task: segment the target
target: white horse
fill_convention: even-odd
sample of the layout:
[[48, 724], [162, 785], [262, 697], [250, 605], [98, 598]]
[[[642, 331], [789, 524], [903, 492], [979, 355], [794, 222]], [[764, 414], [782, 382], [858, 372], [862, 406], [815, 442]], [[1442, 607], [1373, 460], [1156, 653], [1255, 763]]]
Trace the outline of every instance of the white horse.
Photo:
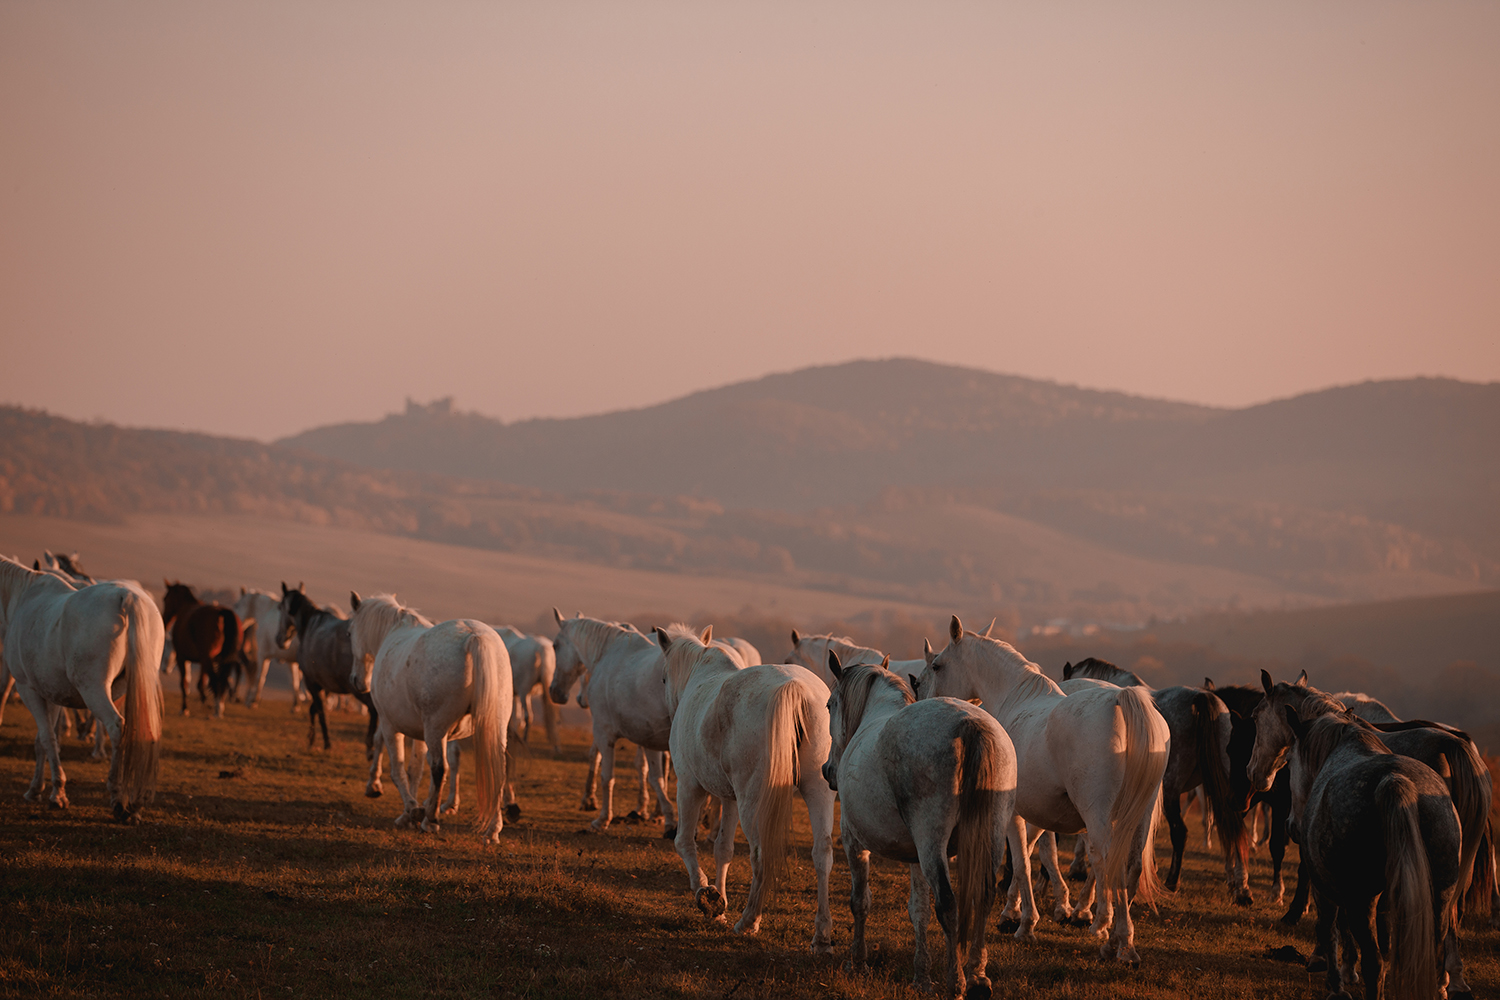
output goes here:
[[[1017, 753], [1019, 781], [1016, 809], [1029, 823], [1029, 837], [1048, 829], [1068, 833], [1087, 829], [1090, 861], [1098, 887], [1099, 905], [1091, 930], [1104, 940], [1100, 958], [1139, 964], [1128, 906], [1134, 897], [1149, 903], [1157, 892], [1154, 841], [1162, 780], [1168, 759], [1169, 729], [1147, 694], [1137, 688], [1094, 688], [1069, 695], [1009, 644], [964, 629], [956, 615], [950, 621], [950, 643], [939, 653], [930, 655], [918, 682], [922, 697], [978, 698], [1012, 738]], [[1022, 924], [1034, 923], [1028, 852], [1017, 859]]]
[[533, 716], [531, 700], [534, 693], [541, 696], [545, 728], [554, 756], [562, 754], [558, 726], [560, 711], [548, 694], [556, 670], [556, 658], [552, 640], [546, 637], [528, 635], [508, 626], [497, 626], [496, 630], [507, 647], [513, 672], [513, 688], [515, 699], [515, 712], [519, 713], [519, 731], [521, 743], [527, 744]]
[[[847, 636], [839, 637], [828, 634], [802, 635], [794, 628], [791, 633], [792, 649], [783, 662], [798, 664], [813, 672], [832, 690], [836, 682], [829, 668], [829, 652], [834, 653], [841, 664], [847, 667], [860, 664], [882, 664], [890, 659], [882, 652], [872, 648], [860, 646]], [[919, 673], [925, 667], [925, 659], [889, 661], [888, 668], [902, 678]]]
[[[956, 997], [965, 993], [965, 972], [973, 995], [989, 997], [985, 928], [1007, 839], [1018, 859], [1025, 844], [1024, 824], [1016, 814], [1017, 762], [1011, 739], [993, 718], [968, 702], [943, 697], [917, 702], [904, 679], [880, 665], [860, 664], [841, 669], [836, 654], [830, 654], [829, 672], [836, 682], [828, 702], [832, 729], [832, 750], [822, 772], [840, 796], [841, 835], [851, 872], [851, 909], [855, 920], [850, 965], [857, 971], [865, 967], [865, 925], [871, 905], [868, 877], [870, 851], [910, 864], [909, 914], [915, 931], [914, 985], [926, 989], [930, 984], [926, 931], [931, 895], [936, 895], [938, 919], [946, 935], [949, 996]], [[948, 857], [957, 848], [958, 891], [956, 897], [949, 876]]]
[[[655, 631], [666, 662], [666, 696], [672, 716], [670, 747], [677, 778], [678, 829], [674, 844], [688, 872], [689, 887], [699, 908], [717, 922], [725, 919], [728, 870], [733, 858], [736, 825], [742, 824], [750, 848], [752, 879], [746, 906], [734, 928], [737, 933], [757, 934], [763, 909], [783, 873], [791, 827], [792, 795], [799, 794], [807, 807], [813, 838], [812, 857], [817, 883], [817, 903], [812, 948], [817, 955], [829, 952], [832, 941], [828, 891], [833, 855], [834, 794], [819, 772], [830, 746], [824, 685], [810, 672], [793, 664], [745, 666], [737, 651], [711, 645], [712, 627], [695, 637], [684, 625]], [[699, 865], [696, 841], [698, 817], [710, 794], [722, 800], [722, 815], [714, 853], [718, 877], [710, 886]]]
[[[664, 685], [665, 665], [660, 647], [632, 626], [580, 616], [565, 620], [555, 607], [553, 612], [560, 629], [554, 642], [557, 666], [549, 693], [554, 703], [563, 704], [576, 679], [586, 673], [585, 689], [593, 727], [593, 753], [599, 758], [603, 792], [599, 814], [591, 825], [596, 830], [606, 830], [612, 821], [615, 744], [624, 737], [647, 752], [648, 781], [665, 821], [664, 838], [674, 838], [677, 831], [675, 813], [665, 787], [663, 752], [668, 749], [672, 722]], [[592, 796], [592, 766], [584, 790], [585, 802]]]
[[293, 632], [284, 648], [277, 643], [281, 628], [280, 597], [258, 590], [240, 587], [240, 596], [233, 606], [251, 637], [248, 644], [253, 650], [247, 658], [251, 665], [250, 689], [246, 701], [247, 707], [257, 707], [273, 659], [286, 665], [290, 674], [293, 713], [302, 698], [303, 693], [298, 660], [299, 637]]
[[[439, 802], [446, 770], [449, 742], [472, 735], [475, 750], [478, 806], [474, 829], [488, 842], [498, 842], [503, 823], [501, 808], [506, 776], [507, 733], [513, 703], [511, 670], [504, 644], [490, 626], [469, 618], [434, 624], [386, 594], [362, 599], [351, 620], [350, 636], [353, 655], [351, 686], [357, 693], [368, 693], [379, 715], [379, 740], [392, 754], [392, 776], [403, 801], [403, 813], [395, 819], [398, 828], [418, 823], [424, 832], [436, 832]], [[418, 806], [404, 743], [407, 737], [423, 742], [432, 782], [425, 805]], [[372, 778], [380, 757], [377, 752], [372, 763]]]
[[[54, 574], [34, 571], [11, 559], [0, 557], [0, 651], [21, 697], [37, 724], [37, 765], [26, 799], [34, 801], [41, 788], [44, 763], [50, 764], [55, 782], [49, 801], [54, 807], [67, 807], [66, 778], [62, 768], [48, 703], [69, 707], [88, 707], [107, 729], [114, 749], [105, 788], [118, 819], [131, 819], [154, 792], [161, 734], [162, 695], [156, 673], [166, 630], [154, 600], [137, 584], [125, 580], [100, 583], [78, 589]], [[114, 707], [116, 696], [124, 699], [124, 715]]]

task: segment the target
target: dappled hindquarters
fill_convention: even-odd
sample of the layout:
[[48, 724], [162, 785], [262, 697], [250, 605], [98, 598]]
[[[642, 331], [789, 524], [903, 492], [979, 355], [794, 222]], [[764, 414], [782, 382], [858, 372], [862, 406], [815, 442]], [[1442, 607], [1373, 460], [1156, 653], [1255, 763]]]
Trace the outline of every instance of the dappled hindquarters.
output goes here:
[[[472, 800], [433, 837], [393, 828], [397, 798], [365, 799], [364, 718], [332, 710], [333, 749], [307, 750], [305, 716], [290, 716], [285, 702], [269, 701], [254, 711], [232, 704], [223, 719], [166, 717], [160, 791], [137, 827], [111, 823], [103, 794], [103, 769], [74, 738], [63, 747], [73, 806], [59, 812], [20, 799], [32, 770], [32, 723], [23, 713], [7, 714], [0, 743], [0, 996], [115, 997], [728, 997], [913, 997], [906, 869], [877, 859], [872, 866], [871, 973], [855, 977], [841, 970], [849, 943], [848, 872], [841, 849], [834, 853], [834, 957], [818, 960], [808, 952], [815, 898], [805, 813], [797, 823], [787, 884], [770, 905], [758, 938], [740, 938], [706, 922], [693, 905], [681, 864], [658, 824], [617, 822], [606, 834], [587, 833], [591, 814], [579, 811], [587, 734], [565, 727], [561, 760], [537, 737], [519, 767], [520, 822], [507, 824], [497, 847], [485, 847], [469, 829]], [[991, 928], [990, 974], [1000, 997], [1323, 997], [1322, 978], [1266, 956], [1269, 949], [1311, 950], [1312, 920], [1287, 930], [1266, 890], [1269, 875], [1263, 852], [1252, 860], [1253, 908], [1234, 908], [1223, 886], [1222, 857], [1203, 850], [1196, 811], [1181, 886], [1155, 913], [1136, 912], [1139, 972], [1096, 962], [1097, 945], [1081, 930], [1042, 919], [1034, 944], [1019, 946]], [[1477, 995], [1491, 995], [1500, 979], [1500, 933], [1466, 926], [1465, 957]], [[744, 904], [750, 869], [743, 839], [729, 881], [731, 914]], [[617, 802], [634, 803], [637, 778], [618, 769]], [[934, 921], [928, 945], [938, 955], [943, 939]], [[472, 768], [465, 757], [462, 780], [472, 788]], [[1168, 858], [1164, 832], [1157, 859]]]

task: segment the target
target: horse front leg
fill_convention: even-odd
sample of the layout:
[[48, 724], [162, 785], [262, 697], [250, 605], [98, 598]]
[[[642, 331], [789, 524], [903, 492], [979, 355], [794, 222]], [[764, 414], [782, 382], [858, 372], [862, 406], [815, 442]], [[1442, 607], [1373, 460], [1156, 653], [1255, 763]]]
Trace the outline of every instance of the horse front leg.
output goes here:
[[591, 746], [590, 751], [589, 765], [587, 771], [580, 806], [581, 811], [593, 811], [599, 808], [596, 792], [602, 756], [597, 746]]
[[612, 808], [614, 777], [615, 749], [615, 739], [612, 735], [607, 741], [596, 738], [595, 747], [600, 756], [600, 780], [602, 796], [600, 812], [591, 825], [596, 832], [608, 829], [612, 819]]
[[386, 753], [385, 736], [378, 724], [376, 713], [372, 712], [372, 725], [367, 755], [369, 762], [369, 777], [365, 794], [367, 798], [377, 798], [382, 796], [383, 790], [381, 779], [382, 763]]
[[[654, 794], [664, 825], [663, 839], [667, 839], [669, 832], [673, 839], [678, 823], [675, 810], [668, 795], [665, 774], [665, 754], [661, 752], [647, 752], [646, 757], [647, 767], [643, 784], [643, 791], [647, 782]], [[643, 818], [645, 813], [643, 808], [642, 812]]]
[[[1282, 874], [1282, 867], [1289, 837], [1287, 832], [1286, 823], [1290, 813], [1290, 796], [1279, 796], [1272, 802], [1269, 826], [1269, 843], [1273, 874], [1271, 891], [1273, 896], [1273, 904], [1280, 905], [1284, 898], [1284, 884]], [[1285, 768], [1278, 776], [1278, 782], [1286, 772]]]
[[190, 682], [191, 662], [179, 656], [178, 660], [181, 697], [181, 715], [185, 717], [189, 716], [189, 708], [188, 699]]
[[397, 828], [404, 829], [411, 825], [413, 819], [420, 820], [420, 816], [414, 815], [416, 808], [415, 790], [410, 782], [407, 767], [407, 754], [406, 737], [402, 733], [382, 726], [382, 737], [389, 749], [391, 757], [391, 774], [402, 802], [402, 811], [393, 823]]

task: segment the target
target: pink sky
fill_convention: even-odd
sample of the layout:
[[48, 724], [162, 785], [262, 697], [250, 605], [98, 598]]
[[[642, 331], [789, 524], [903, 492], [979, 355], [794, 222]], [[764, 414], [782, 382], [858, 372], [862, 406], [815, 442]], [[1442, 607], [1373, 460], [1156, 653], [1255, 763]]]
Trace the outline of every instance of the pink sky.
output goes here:
[[1493, 3], [737, 3], [298, 3], [6, 3], [0, 12], [0, 399], [79, 417], [270, 438], [329, 421], [376, 418], [411, 397], [457, 396], [458, 405], [510, 419], [637, 406], [764, 373], [862, 357], [906, 355], [1143, 394], [1236, 406], [1352, 380], [1426, 374], [1500, 380], [1500, 6]]

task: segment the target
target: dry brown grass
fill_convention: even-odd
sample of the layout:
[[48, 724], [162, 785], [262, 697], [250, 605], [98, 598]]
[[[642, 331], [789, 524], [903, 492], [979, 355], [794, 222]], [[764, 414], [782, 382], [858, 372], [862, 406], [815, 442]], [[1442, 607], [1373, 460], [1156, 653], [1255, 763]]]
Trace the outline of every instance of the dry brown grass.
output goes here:
[[[461, 820], [434, 837], [396, 832], [393, 788], [380, 801], [363, 798], [362, 721], [334, 712], [337, 741], [332, 752], [306, 750], [306, 719], [276, 701], [254, 711], [233, 705], [225, 719], [168, 717], [161, 792], [139, 827], [108, 823], [102, 800], [103, 765], [90, 763], [76, 740], [66, 747], [73, 809], [59, 814], [20, 800], [31, 771], [32, 722], [13, 705], [0, 739], [0, 996], [455, 997], [910, 997], [911, 932], [905, 913], [906, 871], [890, 862], [874, 866], [873, 971], [853, 976], [840, 969], [849, 930], [847, 871], [840, 853], [834, 877], [835, 959], [822, 961], [807, 954], [813, 901], [804, 814], [796, 837], [800, 853], [758, 939], [742, 939], [704, 921], [691, 904], [680, 862], [656, 826], [619, 826], [603, 836], [584, 833], [589, 816], [578, 811], [585, 733], [569, 730], [562, 761], [540, 753], [526, 760], [519, 787], [526, 813], [495, 848], [483, 848]], [[1084, 932], [1042, 921], [1037, 943], [1022, 947], [1002, 937], [992, 946], [990, 971], [1000, 996], [1025, 998], [1322, 997], [1321, 980], [1263, 957], [1268, 946], [1310, 947], [1311, 921], [1289, 932], [1276, 921], [1281, 911], [1262, 898], [1249, 912], [1228, 905], [1215, 858], [1191, 847], [1182, 887], [1156, 914], [1138, 915], [1139, 972], [1097, 963]], [[1480, 996], [1500, 982], [1496, 932], [1469, 931], [1465, 949]], [[742, 903], [748, 876], [743, 847], [731, 876], [731, 903]], [[633, 779], [618, 782], [620, 812], [634, 805]], [[1263, 857], [1256, 858], [1253, 886], [1263, 898], [1268, 872]], [[934, 922], [930, 944], [942, 947]]]

